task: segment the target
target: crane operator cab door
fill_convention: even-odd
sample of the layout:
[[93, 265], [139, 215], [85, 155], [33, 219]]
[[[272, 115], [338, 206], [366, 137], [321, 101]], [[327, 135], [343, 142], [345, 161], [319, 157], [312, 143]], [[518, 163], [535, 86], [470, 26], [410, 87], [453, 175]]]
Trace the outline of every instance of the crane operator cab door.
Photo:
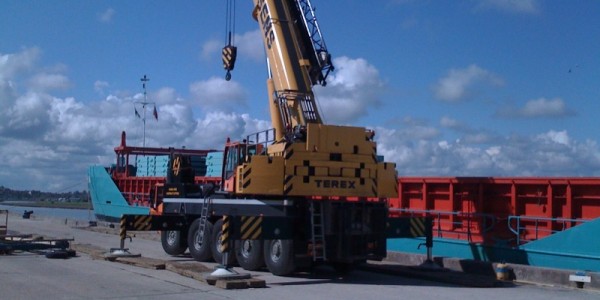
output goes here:
[[236, 171], [237, 167], [250, 160], [250, 157], [256, 154], [259, 149], [262, 148], [261, 145], [250, 145], [238, 142], [234, 143], [227, 142], [223, 157], [224, 158], [222, 175], [223, 185], [223, 190], [227, 192], [234, 192], [236, 187], [237, 180], [236, 179]]
[[231, 192], [235, 191], [235, 171], [240, 162], [240, 143], [230, 143], [228, 142], [225, 148], [223, 158], [224, 159], [223, 166], [222, 176], [223, 184], [223, 190], [227, 192]]

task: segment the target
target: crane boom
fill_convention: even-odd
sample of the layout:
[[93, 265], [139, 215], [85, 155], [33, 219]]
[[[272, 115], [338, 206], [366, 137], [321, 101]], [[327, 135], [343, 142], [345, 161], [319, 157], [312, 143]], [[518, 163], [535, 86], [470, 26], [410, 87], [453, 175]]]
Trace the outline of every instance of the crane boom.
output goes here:
[[[316, 82], [322, 85], [326, 85], [326, 79], [329, 73], [335, 69], [331, 61], [331, 57], [328, 51], [313, 9], [310, 0], [297, 0], [296, 3], [303, 19], [306, 32], [305, 36], [309, 36], [312, 46], [312, 50], [311, 62], [317, 63], [320, 68], [320, 74], [316, 74]], [[310, 77], [313, 78], [313, 85], [316, 84], [313, 76]]]
[[254, 0], [255, 8], [252, 16], [259, 22], [269, 63], [270, 73], [267, 82], [272, 123], [278, 141], [285, 139], [290, 140], [294, 132], [300, 127], [304, 127], [309, 123], [321, 124], [322, 120], [317, 108], [312, 88], [316, 84], [325, 84], [325, 79], [333, 67], [309, 0]]

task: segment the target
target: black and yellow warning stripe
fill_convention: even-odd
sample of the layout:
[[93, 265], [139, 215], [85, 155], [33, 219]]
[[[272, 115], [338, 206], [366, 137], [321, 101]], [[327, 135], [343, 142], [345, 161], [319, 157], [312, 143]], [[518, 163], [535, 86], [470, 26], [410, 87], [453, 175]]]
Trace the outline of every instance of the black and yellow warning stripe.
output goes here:
[[293, 189], [293, 184], [290, 184], [290, 182], [294, 177], [293, 175], [289, 175], [285, 177], [284, 182], [284, 195], [288, 195]]
[[228, 252], [229, 250], [229, 243], [231, 231], [230, 224], [230, 220], [229, 216], [223, 216], [223, 222], [221, 231], [220, 248], [222, 253]]
[[410, 232], [413, 237], [422, 237], [426, 235], [426, 229], [425, 218], [417, 217], [415, 217], [410, 219]]
[[223, 66], [225, 70], [229, 70], [230, 71], [234, 69], [237, 53], [237, 48], [233, 46], [227, 46], [222, 49], [222, 56]]
[[252, 240], [260, 239], [262, 232], [262, 225], [263, 217], [259, 216], [242, 216], [241, 221], [242, 223], [240, 232], [242, 241], [247, 239]]

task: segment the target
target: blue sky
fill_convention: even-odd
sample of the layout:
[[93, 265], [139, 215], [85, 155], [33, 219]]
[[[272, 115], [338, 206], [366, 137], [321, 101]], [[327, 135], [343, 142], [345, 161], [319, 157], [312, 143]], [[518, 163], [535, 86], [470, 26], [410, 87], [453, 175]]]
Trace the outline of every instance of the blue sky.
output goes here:
[[[326, 123], [366, 126], [375, 130], [380, 154], [395, 162], [400, 176], [600, 176], [599, 124], [600, 37], [600, 1], [484, 0], [432, 1], [403, 0], [341, 1], [312, 0], [324, 37], [336, 67], [325, 88], [316, 88], [317, 99]], [[55, 191], [84, 189], [88, 165], [112, 163], [121, 131], [126, 130], [129, 144], [142, 145], [142, 122], [134, 116], [134, 102], [143, 99], [140, 77], [148, 75], [148, 99], [156, 104], [160, 120], [153, 120], [148, 110], [146, 145], [221, 149], [226, 137], [238, 138], [270, 126], [266, 97], [264, 52], [257, 24], [251, 17], [252, 1], [237, 1], [235, 42], [240, 52], [231, 82], [225, 82], [219, 53], [225, 42], [225, 1], [53, 1], [5, 0], [0, 3], [0, 185], [15, 189]]]

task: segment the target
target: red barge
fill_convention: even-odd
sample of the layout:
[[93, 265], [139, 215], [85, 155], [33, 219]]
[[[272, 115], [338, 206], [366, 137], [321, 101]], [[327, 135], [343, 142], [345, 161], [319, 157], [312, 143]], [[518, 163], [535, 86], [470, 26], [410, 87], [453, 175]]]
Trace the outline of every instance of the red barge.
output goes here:
[[[391, 217], [402, 216], [433, 216], [434, 255], [498, 262], [502, 261], [552, 267], [600, 271], [600, 239], [596, 238], [600, 227], [600, 178], [570, 177], [408, 177], [400, 176], [398, 180], [398, 197], [389, 200]], [[220, 165], [214, 165], [206, 159], [211, 153], [219, 155], [220, 151], [165, 148], [131, 147], [126, 145], [124, 132], [120, 144], [115, 150], [117, 163], [111, 167], [91, 166], [89, 172], [89, 186], [95, 213], [99, 220], [117, 221], [122, 214], [149, 214], [151, 192], [157, 184], [164, 184], [166, 177], [139, 172], [139, 157], [166, 156], [178, 153], [194, 156], [198, 163], [195, 179], [198, 184], [219, 181]], [[423, 238], [388, 239], [388, 251], [422, 253], [418, 246], [424, 242]], [[212, 175], [207, 168], [213, 168]]]

